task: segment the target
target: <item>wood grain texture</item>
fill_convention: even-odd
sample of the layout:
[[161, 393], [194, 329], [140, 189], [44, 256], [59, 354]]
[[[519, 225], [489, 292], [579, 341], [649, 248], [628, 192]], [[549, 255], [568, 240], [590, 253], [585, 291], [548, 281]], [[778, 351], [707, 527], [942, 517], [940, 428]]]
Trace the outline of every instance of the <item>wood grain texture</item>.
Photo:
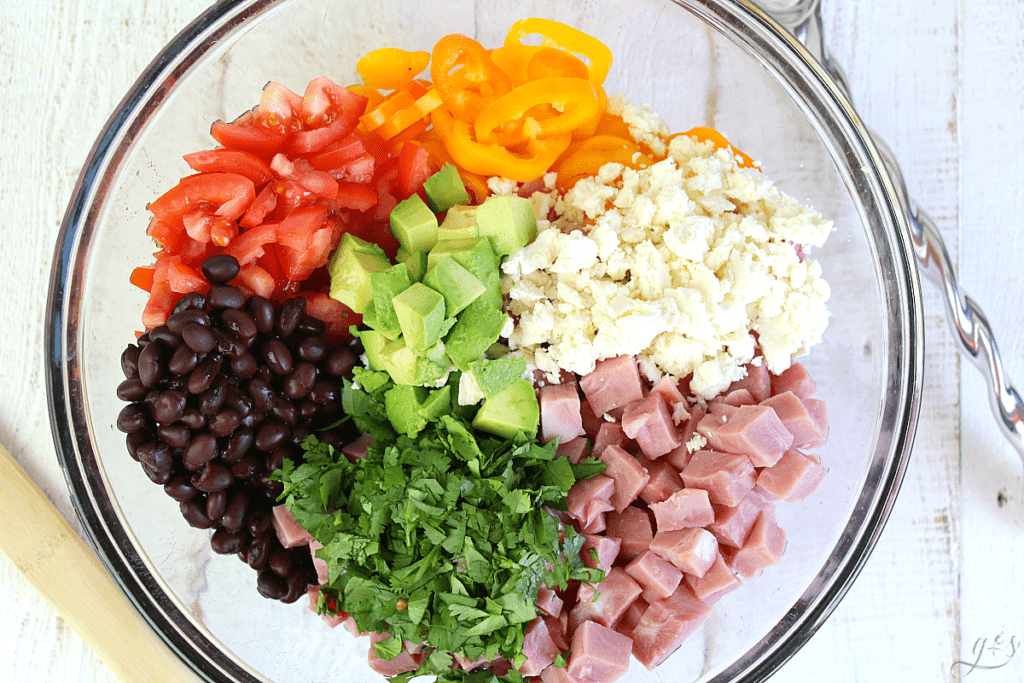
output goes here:
[[[924, 284], [928, 360], [918, 437], [905, 483], [884, 534], [856, 584], [816, 636], [772, 679], [773, 683], [920, 681], [1017, 682], [1024, 678], [1024, 480], [1020, 460], [994, 429], [984, 384], [973, 368], [961, 363], [955, 341], [946, 328], [941, 299]], [[827, 44], [848, 73], [854, 101], [863, 119], [889, 143], [902, 163], [912, 195], [935, 219], [959, 268], [964, 287], [983, 306], [997, 334], [1009, 372], [1024, 383], [1024, 239], [1016, 209], [1024, 204], [1024, 127], [1024, 13], [1019, 0], [822, 0]], [[0, 250], [0, 303], [11, 313], [0, 335], [0, 438], [73, 526], [77, 524], [52, 448], [43, 387], [42, 334], [49, 263], [62, 212], [93, 139], [130, 84], [164, 44], [206, 6], [206, 0], [110, 0], [106, 2], [5, 0], [0, 6], [0, 62], [7, 67], [0, 83], [6, 103], [21, 103], [30, 92], [34, 110], [0, 117], [2, 230], [5, 249]], [[114, 676], [4, 559], [0, 560], [0, 682], [36, 681], [110, 683]], [[996, 669], [953, 667], [956, 660], [975, 661], [979, 641], [992, 648], [999, 636], [1004, 649], [981, 652]], [[1012, 637], [1018, 653], [1007, 658]]]

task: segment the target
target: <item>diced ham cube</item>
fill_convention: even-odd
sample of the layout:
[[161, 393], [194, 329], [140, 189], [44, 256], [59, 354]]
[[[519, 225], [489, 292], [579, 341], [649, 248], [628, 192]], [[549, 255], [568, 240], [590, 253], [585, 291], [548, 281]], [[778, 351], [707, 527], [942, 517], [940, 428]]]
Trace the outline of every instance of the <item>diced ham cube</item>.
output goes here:
[[363, 434], [351, 443], [343, 446], [341, 450], [352, 463], [359, 459], [363, 459], [367, 457], [369, 447], [373, 445], [375, 438], [372, 434]]
[[632, 356], [622, 355], [614, 358], [598, 361], [593, 372], [580, 379], [580, 385], [595, 415], [601, 416], [617, 408], [622, 407], [643, 397], [643, 386], [636, 361]]
[[591, 522], [600, 509], [594, 507], [593, 503], [603, 501], [609, 510], [612, 509], [610, 501], [615, 489], [615, 483], [610, 477], [599, 474], [592, 477], [576, 481], [567, 494], [567, 505], [569, 513], [585, 525]]
[[558, 617], [562, 611], [563, 601], [554, 590], [546, 587], [542, 587], [538, 589], [538, 596], [535, 604], [540, 610], [553, 617]]
[[785, 451], [792, 446], [793, 436], [772, 409], [765, 406], [741, 406], [724, 424], [705, 433], [710, 445], [717, 450], [733, 453], [741, 453], [748, 456], [756, 467], [769, 467], [775, 464]]
[[710, 605], [715, 603], [723, 596], [740, 586], [741, 582], [728, 566], [720, 554], [711, 567], [701, 578], [688, 574], [684, 575], [687, 583], [697, 598]]
[[598, 430], [592, 449], [592, 453], [595, 457], [599, 457], [606, 447], [611, 445], [615, 445], [626, 450], [631, 450], [635, 447], [635, 443], [626, 436], [621, 424], [616, 422], [609, 422], [605, 421]]
[[706, 527], [715, 535], [721, 545], [737, 548], [742, 546], [755, 522], [766, 505], [765, 501], [753, 491], [734, 506], [712, 505], [715, 512], [715, 521]]
[[745, 366], [746, 374], [742, 379], [736, 381], [726, 390], [725, 394], [742, 389], [748, 390], [756, 404], [768, 398], [771, 392], [771, 377], [766, 366], [763, 362], [757, 365], [752, 363]]
[[775, 522], [773, 513], [764, 509], [757, 519], [742, 548], [733, 553], [729, 564], [731, 569], [744, 578], [752, 578], [765, 568], [778, 562], [781, 558], [786, 546], [786, 538], [785, 533]]
[[[622, 542], [621, 539], [608, 536], [587, 535], [580, 552], [585, 565], [592, 568], [600, 569], [607, 574], [618, 556]], [[593, 556], [596, 552], [596, 562]]]
[[[640, 497], [649, 504], [661, 502], [683, 487], [683, 482], [677, 470], [669, 463], [662, 458], [653, 461], [644, 459], [641, 463], [647, 470], [649, 475], [649, 482], [640, 493]], [[679, 446], [685, 450], [686, 446]]]
[[712, 401], [708, 406], [708, 415], [718, 417], [717, 422], [707, 419], [705, 423], [709, 428], [716, 428], [722, 426], [738, 410], [739, 406], [726, 403], [723, 396]]
[[606, 683], [612, 683], [628, 671], [632, 641], [614, 630], [592, 621], [587, 621], [575, 630], [572, 639], [570, 660], [567, 669], [569, 674], [577, 678]]
[[316, 540], [311, 538], [309, 544], [311, 554], [314, 567], [316, 571], [319, 585], [323, 585], [327, 583], [329, 579], [329, 575], [328, 566], [326, 561], [316, 556], [316, 551], [324, 546]]
[[743, 388], [730, 391], [722, 397], [721, 402], [727, 405], [738, 407], [744, 405], [753, 405], [757, 403], [748, 389]]
[[647, 397], [626, 405], [622, 418], [622, 426], [626, 435], [637, 442], [646, 457], [653, 460], [680, 446], [679, 434], [664, 395], [653, 391]]
[[[600, 500], [600, 511], [593, 516], [590, 522], [583, 525], [578, 531], [584, 535], [595, 535], [605, 531], [607, 527], [606, 512], [611, 510], [610, 504], [606, 504]], [[595, 501], [595, 505], [599, 504]]]
[[651, 393], [660, 393], [665, 399], [670, 408], [679, 403], [684, 402], [684, 397], [678, 387], [678, 382], [666, 375], [661, 378], [651, 389]]
[[373, 644], [371, 643], [368, 654], [369, 667], [376, 672], [385, 676], [392, 676], [414, 670], [418, 668], [423, 656], [419, 654], [414, 655], [403, 649], [399, 654], [390, 660], [379, 657]]
[[602, 416], [595, 414], [588, 401], [582, 399], [581, 404], [581, 421], [587, 437], [592, 440], [596, 438], [597, 432], [601, 425], [606, 423]]
[[273, 508], [272, 522], [278, 539], [283, 547], [290, 548], [308, 544], [313, 538], [311, 534], [299, 525], [285, 505], [281, 504]]
[[550, 635], [547, 624], [542, 618], [535, 618], [527, 627], [525, 631], [522, 651], [528, 660], [517, 670], [522, 674], [528, 676], [538, 675], [545, 668], [552, 664], [561, 651]]
[[586, 449], [587, 441], [585, 437], [581, 436], [565, 442], [560, 442], [556, 451], [556, 457], [567, 457], [572, 464], [578, 464], [589, 454]]
[[660, 664], [680, 646], [685, 639], [695, 631], [703, 623], [710, 611], [709, 606], [695, 596], [686, 584], [681, 584], [674, 594], [668, 597], [651, 603], [632, 632], [633, 645], [632, 654], [649, 670]]
[[746, 456], [734, 453], [723, 453], [701, 449], [692, 455], [689, 462], [681, 472], [681, 477], [686, 487], [706, 490], [712, 503], [730, 506], [736, 505], [753, 487], [756, 481], [756, 475], [753, 465]]
[[714, 522], [714, 512], [706, 490], [698, 488], [685, 488], [678, 490], [663, 502], [651, 504], [650, 508], [655, 516], [656, 527], [660, 531], [670, 531], [694, 527], [704, 527]]
[[580, 680], [570, 674], [565, 667], [558, 667], [551, 665], [540, 672], [540, 678], [543, 683], [584, 683]]
[[604, 580], [593, 586], [584, 583], [579, 586], [578, 601], [569, 616], [569, 628], [573, 631], [577, 630], [581, 624], [587, 621], [593, 621], [605, 626], [611, 627], [619, 620], [631, 603], [641, 595], [643, 588], [620, 567], [613, 567], [607, 574]]
[[633, 631], [648, 608], [648, 603], [641, 597], [634, 601], [628, 608], [614, 628], [618, 632], [631, 639]]
[[637, 582], [643, 588], [641, 595], [643, 599], [649, 603], [670, 596], [677, 588], [684, 574], [675, 566], [652, 551], [648, 550], [629, 563], [625, 568], [625, 572]]
[[668, 462], [677, 472], [683, 470], [689, 462], [691, 455], [691, 451], [685, 441], [679, 448], [675, 449], [658, 460], [658, 462]]
[[757, 486], [772, 496], [790, 502], [798, 502], [803, 500], [814, 491], [825, 475], [826, 469], [810, 457], [796, 449], [790, 449], [773, 467], [762, 469], [757, 479]]
[[702, 528], [691, 528], [675, 531], [658, 531], [651, 542], [650, 549], [685, 573], [692, 574], [699, 577], [703, 576], [712, 565], [718, 554], [718, 546], [717, 541], [712, 533]]
[[611, 496], [611, 502], [616, 512], [622, 512], [635, 499], [647, 484], [650, 478], [648, 473], [634, 457], [618, 446], [610, 445], [601, 452], [599, 459], [606, 464], [604, 476], [611, 477], [614, 481], [614, 491]]
[[559, 618], [547, 616], [543, 617], [548, 629], [549, 634], [561, 653], [569, 651], [569, 643], [566, 632], [568, 612], [563, 610]]
[[794, 362], [787, 370], [776, 376], [771, 376], [771, 390], [773, 395], [790, 391], [802, 398], [808, 398], [816, 392], [817, 388], [815, 383], [805, 368], [799, 362]]
[[575, 380], [566, 383], [542, 386], [539, 391], [540, 420], [542, 440], [546, 442], [557, 437], [564, 442], [585, 434], [582, 421], [580, 400]]
[[[320, 616], [330, 628], [334, 628], [343, 623], [351, 616], [345, 612], [339, 612], [336, 614], [331, 614], [325, 613]], [[318, 613], [318, 603], [320, 591], [320, 586], [308, 586], [307, 593], [310, 602], [309, 609], [315, 613]]]
[[788, 391], [771, 397], [760, 404], [772, 408], [786, 428], [793, 436], [792, 448], [813, 448], [824, 444], [827, 436], [827, 413], [824, 402], [814, 399], [802, 400], [792, 392]]
[[[695, 405], [690, 410], [690, 420], [681, 428], [680, 437], [682, 444], [683, 453], [691, 453], [699, 449], [702, 445], [706, 444], [706, 438], [698, 432], [697, 427], [706, 414], [706, 409], [699, 405]], [[685, 465], [685, 459], [680, 466], [677, 461], [679, 449], [675, 450], [662, 458], [669, 461], [677, 470], [681, 470]], [[700, 438], [694, 439], [695, 436]]]
[[648, 549], [653, 537], [653, 526], [647, 511], [633, 506], [627, 508], [621, 513], [611, 512], [607, 514], [606, 521], [607, 526], [606, 536], [620, 539], [619, 556], [623, 562], [628, 562]]

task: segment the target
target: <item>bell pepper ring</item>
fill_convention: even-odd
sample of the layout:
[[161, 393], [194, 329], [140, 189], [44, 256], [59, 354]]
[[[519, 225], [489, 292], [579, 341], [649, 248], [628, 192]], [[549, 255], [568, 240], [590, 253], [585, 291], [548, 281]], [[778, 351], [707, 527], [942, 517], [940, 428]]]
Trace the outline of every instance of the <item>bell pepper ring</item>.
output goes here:
[[543, 46], [558, 48], [584, 59], [588, 63], [589, 80], [596, 85], [602, 84], [607, 75], [612, 63], [612, 51], [598, 39], [563, 23], [547, 19], [537, 18], [524, 18], [512, 25], [505, 39], [506, 46], [523, 44], [523, 40], [527, 35], [536, 34], [541, 36]]
[[[595, 88], [589, 81], [578, 78], [554, 77], [530, 81], [489, 103], [479, 114], [474, 125], [476, 139], [482, 143], [496, 142], [495, 130], [512, 122], [521, 122], [521, 142], [529, 138], [548, 137], [568, 133], [597, 119], [600, 114], [600, 102]], [[551, 105], [559, 114], [542, 120], [526, 115], [529, 110], [542, 105]]]
[[534, 55], [544, 48], [540, 46], [515, 44], [496, 48], [490, 51], [491, 58], [498, 67], [508, 75], [513, 86], [518, 86], [530, 80], [528, 72], [529, 65]]
[[357, 63], [356, 68], [366, 85], [378, 89], [392, 90], [400, 88], [410, 81], [427, 67], [431, 57], [430, 53], [425, 51], [410, 52], [396, 48], [381, 48], [370, 52], [363, 56]]
[[456, 118], [470, 125], [489, 100], [499, 97], [513, 89], [510, 79], [493, 61], [488, 51], [476, 41], [461, 34], [450, 34], [440, 39], [434, 46], [430, 71], [432, 80], [442, 100]]
[[474, 139], [472, 126], [452, 117], [444, 108], [438, 108], [430, 115], [434, 126], [439, 129], [447, 150], [457, 164], [464, 169], [483, 176], [499, 176], [520, 182], [528, 182], [541, 177], [569, 145], [572, 137], [567, 133], [541, 138], [531, 138], [526, 142], [525, 151], [520, 155], [500, 145], [481, 143]]

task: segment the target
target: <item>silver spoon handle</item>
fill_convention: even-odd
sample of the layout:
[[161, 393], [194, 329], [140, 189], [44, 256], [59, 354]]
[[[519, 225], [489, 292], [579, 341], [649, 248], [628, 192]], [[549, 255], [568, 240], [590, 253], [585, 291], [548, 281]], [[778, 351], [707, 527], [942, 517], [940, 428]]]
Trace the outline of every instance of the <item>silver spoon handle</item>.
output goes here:
[[[988, 380], [990, 405], [1003, 433], [1024, 460], [1024, 402], [1006, 375], [993, 331], [980, 307], [959, 286], [955, 270], [941, 235], [931, 217], [910, 198], [901, 169], [888, 145], [877, 134], [871, 133], [872, 140], [879, 151], [896, 187], [901, 205], [907, 217], [916, 260], [920, 271], [943, 292], [947, 320], [960, 343], [961, 350], [984, 374]], [[755, 0], [758, 6], [793, 34], [821, 64], [848, 98], [850, 94], [845, 74], [840, 66], [833, 60], [824, 43], [819, 0]]]

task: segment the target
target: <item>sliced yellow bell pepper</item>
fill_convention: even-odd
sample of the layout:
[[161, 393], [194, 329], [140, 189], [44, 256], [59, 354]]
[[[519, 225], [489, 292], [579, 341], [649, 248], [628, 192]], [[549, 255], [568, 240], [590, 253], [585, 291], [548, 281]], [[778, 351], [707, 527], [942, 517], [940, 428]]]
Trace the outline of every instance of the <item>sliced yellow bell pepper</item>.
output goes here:
[[[600, 113], [598, 95], [593, 85], [585, 79], [556, 77], [529, 81], [490, 103], [480, 112], [474, 123], [474, 130], [477, 140], [483, 143], [497, 142], [499, 137], [494, 132], [501, 127], [517, 123], [521, 124], [519, 139], [502, 136], [502, 144], [514, 144], [525, 141], [529, 138], [541, 138], [568, 133], [597, 119]], [[529, 110], [542, 105], [550, 105], [559, 113], [548, 118], [539, 119], [528, 115]]]
[[363, 56], [357, 63], [356, 68], [366, 84], [371, 87], [380, 89], [391, 90], [400, 88], [410, 81], [427, 67], [431, 56], [429, 52], [423, 51], [410, 52], [395, 48], [382, 48], [370, 52]]
[[513, 24], [504, 41], [506, 46], [523, 44], [523, 39], [530, 34], [540, 34], [544, 46], [559, 48], [583, 59], [588, 63], [589, 80], [596, 85], [600, 85], [606, 77], [612, 63], [612, 54], [609, 48], [596, 38], [570, 26], [553, 20], [538, 18], [524, 18]]
[[490, 100], [502, 96], [513, 88], [510, 79], [493, 61], [489, 53], [477, 41], [460, 34], [450, 34], [439, 40], [432, 51], [431, 76], [439, 94], [445, 105], [458, 120], [471, 125], [478, 114]]

